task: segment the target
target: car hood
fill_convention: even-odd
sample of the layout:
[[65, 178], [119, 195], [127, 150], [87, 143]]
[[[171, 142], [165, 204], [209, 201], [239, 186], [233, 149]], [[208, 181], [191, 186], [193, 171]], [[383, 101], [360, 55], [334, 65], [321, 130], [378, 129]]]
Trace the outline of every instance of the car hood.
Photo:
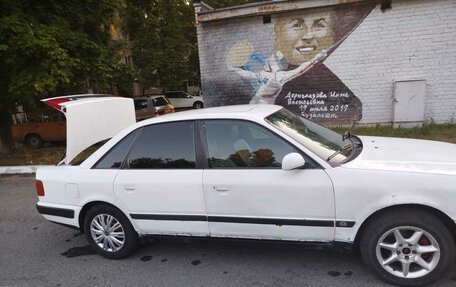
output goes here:
[[363, 149], [359, 156], [353, 160], [347, 163], [342, 165], [342, 167], [356, 169], [367, 169], [391, 171], [417, 172], [456, 175], [456, 145], [448, 143], [434, 141], [410, 139], [378, 137], [360, 136], [363, 145]]
[[128, 126], [136, 122], [133, 100], [129, 98], [117, 97], [106, 95], [86, 94], [88, 95], [80, 95], [66, 96], [47, 99], [41, 101], [65, 114], [66, 120], [66, 155], [63, 162], [68, 165], [76, 156], [90, 146], [103, 140], [109, 139]]

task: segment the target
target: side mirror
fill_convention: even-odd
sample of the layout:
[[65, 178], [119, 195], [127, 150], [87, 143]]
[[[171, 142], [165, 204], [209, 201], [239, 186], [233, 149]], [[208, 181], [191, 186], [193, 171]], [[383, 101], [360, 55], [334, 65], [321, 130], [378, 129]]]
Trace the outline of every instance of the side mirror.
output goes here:
[[282, 170], [288, 171], [296, 169], [301, 167], [305, 165], [305, 161], [302, 155], [298, 153], [289, 153], [283, 158], [282, 163]]

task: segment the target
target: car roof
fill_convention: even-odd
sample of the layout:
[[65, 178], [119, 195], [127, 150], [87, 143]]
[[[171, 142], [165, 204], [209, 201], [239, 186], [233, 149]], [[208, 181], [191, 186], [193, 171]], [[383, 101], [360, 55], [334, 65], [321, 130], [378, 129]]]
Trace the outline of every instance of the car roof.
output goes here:
[[132, 98], [135, 100], [142, 100], [153, 99], [161, 97], [164, 98], [167, 96], [163, 95], [147, 95], [149, 96], [139, 97]]
[[282, 106], [265, 104], [258, 104], [254, 105], [237, 105], [217, 107], [208, 108], [192, 110], [168, 114], [158, 117], [142, 121], [140, 125], [147, 125], [155, 123], [163, 122], [187, 120], [204, 119], [227, 118], [261, 119], [262, 119], [282, 108]]

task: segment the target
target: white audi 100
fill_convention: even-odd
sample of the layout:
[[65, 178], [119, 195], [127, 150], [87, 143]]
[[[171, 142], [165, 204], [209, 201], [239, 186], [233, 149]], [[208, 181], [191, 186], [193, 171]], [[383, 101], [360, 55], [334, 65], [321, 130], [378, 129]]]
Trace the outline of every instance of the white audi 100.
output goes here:
[[[410, 286], [428, 284], [440, 278], [454, 265], [456, 224], [456, 144], [419, 140], [356, 136], [347, 133], [343, 136], [274, 105], [246, 105], [204, 109], [167, 115], [135, 123], [133, 100], [124, 98], [88, 95], [57, 98], [44, 101], [67, 114], [67, 156], [58, 166], [39, 168], [35, 177], [38, 197], [37, 209], [47, 220], [79, 228], [85, 233], [90, 244], [100, 255], [115, 259], [123, 258], [135, 252], [141, 235], [174, 235], [330, 243], [345, 243], [359, 249], [364, 261], [379, 277], [390, 283]], [[79, 164], [72, 164], [82, 150], [96, 142], [112, 138]]]

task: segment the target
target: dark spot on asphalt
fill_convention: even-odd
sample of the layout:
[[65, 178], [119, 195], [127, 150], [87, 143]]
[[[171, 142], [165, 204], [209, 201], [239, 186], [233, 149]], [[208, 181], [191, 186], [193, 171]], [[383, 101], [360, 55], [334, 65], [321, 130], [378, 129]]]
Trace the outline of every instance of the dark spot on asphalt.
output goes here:
[[162, 262], [166, 262], [168, 260], [165, 258], [160, 261]]
[[199, 260], [195, 260], [190, 263], [195, 266], [200, 264], [202, 262]]
[[33, 230], [37, 230], [39, 228], [37, 227], [33, 227]]
[[353, 275], [353, 272], [352, 271], [348, 271], [344, 273], [344, 275], [349, 276]]
[[452, 281], [456, 281], [456, 277], [452, 277], [450, 280]]
[[66, 239], [65, 242], [70, 242], [72, 240], [70, 239]]
[[216, 253], [219, 255], [221, 255], [221, 252]]
[[84, 246], [71, 248], [68, 250], [60, 254], [68, 258], [70, 258], [87, 255], [93, 255], [97, 253], [88, 245]]
[[328, 275], [335, 277], [339, 276], [342, 274], [340, 272], [336, 271], [330, 271], [329, 270]]
[[154, 256], [144, 256], [140, 258], [140, 260], [146, 262], [146, 261], [150, 261], [153, 257]]
[[203, 253], [202, 255], [203, 257], [207, 255]]
[[61, 286], [61, 284], [56, 284], [56, 286]]
[[84, 233], [79, 232], [75, 234], [74, 233], [73, 237], [77, 237], [82, 235]]
[[229, 273], [227, 271], [223, 271], [224, 275], [225, 274]]

